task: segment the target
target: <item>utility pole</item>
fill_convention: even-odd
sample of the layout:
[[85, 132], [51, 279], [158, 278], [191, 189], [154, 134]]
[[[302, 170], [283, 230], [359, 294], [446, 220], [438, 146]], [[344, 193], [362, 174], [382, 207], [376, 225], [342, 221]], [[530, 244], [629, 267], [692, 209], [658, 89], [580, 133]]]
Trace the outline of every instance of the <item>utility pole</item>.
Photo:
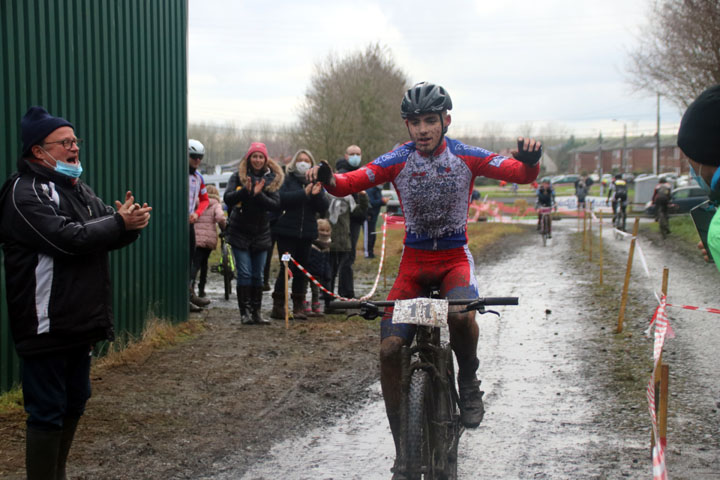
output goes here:
[[629, 172], [628, 171], [627, 153], [627, 125], [628, 124], [624, 123], [623, 128], [624, 133], [623, 134], [623, 147], [621, 163], [622, 165], [622, 171], [625, 173]]
[[603, 173], [602, 154], [602, 135], [600, 130], [598, 138], [598, 172], [600, 179], [600, 197], [604, 196], [604, 186], [602, 182]]
[[656, 152], [657, 152], [655, 160], [653, 167], [653, 173], [657, 176], [660, 172], [660, 158], [661, 154], [660, 141], [660, 94], [658, 91], [657, 96], [657, 122], [656, 129], [657, 127], [656, 136]]

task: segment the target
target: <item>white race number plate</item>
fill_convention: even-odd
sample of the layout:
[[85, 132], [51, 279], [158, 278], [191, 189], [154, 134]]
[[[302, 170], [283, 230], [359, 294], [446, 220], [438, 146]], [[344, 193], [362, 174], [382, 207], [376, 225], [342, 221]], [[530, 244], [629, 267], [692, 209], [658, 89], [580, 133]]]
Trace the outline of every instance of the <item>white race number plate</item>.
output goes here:
[[393, 312], [392, 323], [406, 323], [434, 327], [447, 327], [448, 306], [449, 306], [447, 299], [416, 298], [405, 300], [396, 300]]

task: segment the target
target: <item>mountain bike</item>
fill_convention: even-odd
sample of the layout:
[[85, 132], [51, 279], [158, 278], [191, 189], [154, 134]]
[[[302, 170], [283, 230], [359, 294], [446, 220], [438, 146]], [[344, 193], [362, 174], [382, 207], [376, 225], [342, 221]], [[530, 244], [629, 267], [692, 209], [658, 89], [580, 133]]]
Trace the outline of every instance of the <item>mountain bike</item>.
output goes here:
[[546, 246], [548, 238], [551, 238], [551, 225], [552, 219], [551, 217], [552, 207], [539, 207], [537, 211], [541, 216], [541, 223], [540, 233], [542, 240], [543, 246]]
[[221, 259], [216, 268], [218, 273], [222, 274], [224, 286], [224, 297], [227, 302], [232, 294], [232, 281], [236, 276], [236, 271], [231, 247], [225, 238], [225, 232], [221, 232], [219, 236], [221, 243], [220, 247], [221, 253]]
[[614, 227], [614, 231], [616, 239], [623, 239], [623, 232], [625, 232], [626, 216], [626, 210], [625, 212], [626, 204], [623, 202], [618, 202], [616, 212], [613, 221]]
[[421, 298], [391, 301], [336, 301], [329, 303], [332, 308], [359, 309], [358, 315], [370, 320], [381, 316], [380, 308], [394, 306], [393, 323], [412, 323], [418, 326], [413, 345], [401, 347], [401, 422], [400, 447], [393, 471], [409, 480], [457, 480], [458, 443], [464, 429], [460, 422], [459, 401], [452, 350], [450, 344], [441, 340], [441, 328], [447, 328], [447, 322], [449, 306], [466, 306], [461, 312], [497, 313], [484, 307], [496, 305], [518, 305], [518, 297], [484, 297], [473, 299], [455, 299]]

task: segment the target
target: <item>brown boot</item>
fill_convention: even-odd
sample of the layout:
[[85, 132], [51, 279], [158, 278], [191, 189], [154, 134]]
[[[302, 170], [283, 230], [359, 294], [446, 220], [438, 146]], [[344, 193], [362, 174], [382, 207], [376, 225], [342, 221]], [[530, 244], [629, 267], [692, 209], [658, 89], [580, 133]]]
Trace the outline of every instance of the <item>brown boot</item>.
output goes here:
[[293, 304], [293, 308], [292, 312], [294, 320], [307, 320], [307, 317], [304, 312], [304, 294], [293, 294], [292, 297]]
[[283, 320], [285, 319], [285, 304], [284, 295], [280, 292], [274, 291], [272, 294], [273, 303], [273, 307], [271, 312], [270, 317], [274, 319]]

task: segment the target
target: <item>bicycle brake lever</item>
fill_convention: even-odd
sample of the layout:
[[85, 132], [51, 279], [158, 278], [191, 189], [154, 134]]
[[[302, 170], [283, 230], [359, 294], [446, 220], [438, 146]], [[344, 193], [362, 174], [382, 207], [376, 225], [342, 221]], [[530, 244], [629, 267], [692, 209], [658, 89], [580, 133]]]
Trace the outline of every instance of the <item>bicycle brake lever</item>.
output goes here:
[[487, 313], [491, 313], [497, 315], [500, 319], [501, 315], [499, 312], [492, 310], [484, 310], [484, 308], [481, 312], [481, 310], [478, 310], [478, 313], [482, 314], [480, 315]]

